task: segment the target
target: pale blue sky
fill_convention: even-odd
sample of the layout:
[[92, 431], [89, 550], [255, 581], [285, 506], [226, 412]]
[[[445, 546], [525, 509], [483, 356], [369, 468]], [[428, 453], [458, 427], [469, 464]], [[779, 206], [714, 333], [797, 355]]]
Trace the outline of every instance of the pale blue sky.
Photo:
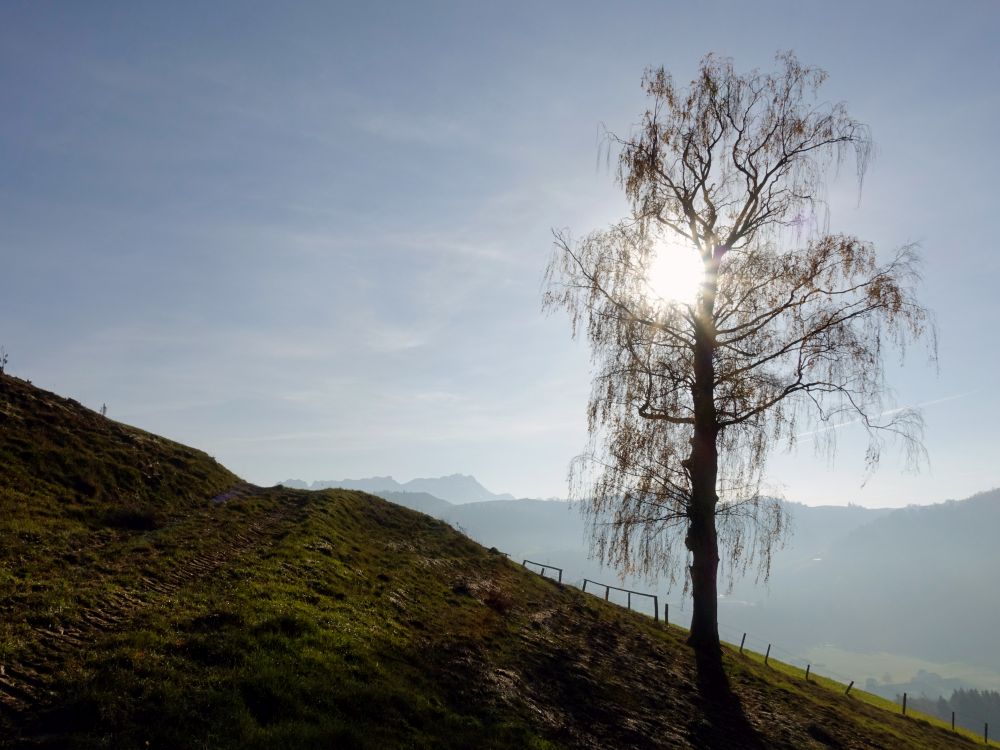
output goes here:
[[770, 67], [776, 50], [788, 49], [831, 73], [825, 93], [870, 125], [879, 147], [859, 208], [849, 179], [830, 185], [831, 228], [870, 238], [886, 250], [919, 240], [926, 258], [925, 300], [939, 315], [941, 372], [925, 367], [919, 351], [893, 378], [899, 404], [925, 403], [931, 468], [917, 477], [902, 475], [892, 460], [862, 489], [863, 447], [847, 427], [833, 467], [804, 450], [772, 461], [772, 477], [794, 501], [895, 505], [960, 497], [1000, 484], [997, 392], [1000, 259], [995, 246], [1000, 7], [996, 2], [820, 3], [781, 3], [50, 3], [10, 2], [0, 7], [0, 340], [10, 354], [9, 371], [96, 408], [107, 402], [110, 416], [203, 448], [252, 481], [472, 473], [494, 491], [526, 496], [564, 495], [567, 463], [584, 446], [589, 364], [584, 347], [570, 341], [567, 320], [539, 314], [540, 284], [554, 226], [584, 233], [620, 217], [626, 206], [598, 152], [599, 124], [625, 133], [645, 107], [638, 81], [645, 66], [664, 64], [684, 81], [708, 50], [734, 57], [739, 68]]

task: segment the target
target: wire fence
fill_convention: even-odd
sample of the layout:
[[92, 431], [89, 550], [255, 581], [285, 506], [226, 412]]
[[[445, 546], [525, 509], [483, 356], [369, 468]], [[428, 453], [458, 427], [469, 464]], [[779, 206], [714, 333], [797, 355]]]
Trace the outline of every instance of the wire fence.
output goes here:
[[[814, 664], [807, 658], [789, 651], [738, 628], [719, 622], [720, 639], [744, 656], [761, 661], [766, 666], [772, 666], [794, 676], [802, 676], [807, 680], [860, 698], [868, 703], [887, 710], [898, 711], [903, 715], [924, 720], [970, 738], [981, 739], [987, 746], [1000, 747], [997, 741], [990, 738], [990, 725], [988, 717], [952, 710], [949, 717], [908, 709], [908, 695], [904, 691], [897, 702], [863, 690], [854, 690], [855, 680], [828, 668], [825, 664]], [[654, 618], [656, 622], [660, 621], [660, 599], [658, 595], [619, 587], [584, 578], [581, 585], [569, 584], [599, 598], [602, 592], [605, 601]], [[562, 584], [563, 568], [524, 559], [522, 566], [544, 577], [546, 571], [558, 571], [558, 583]], [[663, 601], [663, 626], [670, 626], [671, 603]], [[652, 611], [633, 605], [633, 596], [652, 605]], [[674, 614], [684, 613], [685, 608], [683, 602], [673, 605]], [[1000, 729], [1000, 722], [994, 721], [994, 730]], [[530, 565], [540, 569], [533, 571]]]

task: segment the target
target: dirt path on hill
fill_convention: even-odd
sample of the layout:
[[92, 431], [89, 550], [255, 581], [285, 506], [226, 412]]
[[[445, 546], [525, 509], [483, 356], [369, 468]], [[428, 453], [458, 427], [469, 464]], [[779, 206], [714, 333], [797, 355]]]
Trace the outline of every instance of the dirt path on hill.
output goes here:
[[[272, 532], [284, 521], [290, 518], [295, 506], [273, 490], [242, 483], [207, 502], [206, 510], [238, 498], [263, 497], [274, 492], [274, 506], [252, 517], [224, 542], [196, 552], [155, 576], [142, 576], [140, 585], [123, 588], [105, 595], [94, 604], [81, 608], [70, 622], [57, 627], [49, 625], [32, 625], [31, 652], [19, 658], [0, 663], [0, 733], [26, 725], [39, 709], [49, 704], [58, 697], [51, 689], [53, 679], [72, 652], [88, 647], [103, 635], [123, 630], [135, 616], [151, 607], [169, 605], [169, 600], [190, 584], [209, 578], [226, 565], [274, 541]], [[163, 528], [198, 520], [197, 514], [174, 519]]]

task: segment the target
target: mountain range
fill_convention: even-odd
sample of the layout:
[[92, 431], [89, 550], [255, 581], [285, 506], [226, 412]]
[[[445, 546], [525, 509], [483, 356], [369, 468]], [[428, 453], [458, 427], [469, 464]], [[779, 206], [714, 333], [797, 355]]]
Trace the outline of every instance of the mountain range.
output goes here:
[[328, 480], [315, 481], [311, 483], [291, 478], [278, 483], [286, 488], [318, 490], [332, 488], [338, 488], [360, 490], [381, 496], [384, 492], [407, 493], [425, 493], [452, 504], [458, 504], [502, 500], [513, 500], [514, 496], [506, 493], [498, 494], [489, 491], [471, 475], [454, 474], [435, 478], [417, 478], [401, 483], [390, 476], [380, 476], [358, 479]]

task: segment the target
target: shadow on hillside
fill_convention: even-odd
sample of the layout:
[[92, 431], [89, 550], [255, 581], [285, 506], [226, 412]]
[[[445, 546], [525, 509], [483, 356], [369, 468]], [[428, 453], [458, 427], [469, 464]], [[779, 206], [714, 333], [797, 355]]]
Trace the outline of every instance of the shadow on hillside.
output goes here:
[[691, 741], [696, 747], [708, 750], [763, 750], [767, 747], [747, 717], [738, 696], [732, 690], [720, 659], [696, 651], [697, 687], [702, 710], [700, 720], [691, 727]]

